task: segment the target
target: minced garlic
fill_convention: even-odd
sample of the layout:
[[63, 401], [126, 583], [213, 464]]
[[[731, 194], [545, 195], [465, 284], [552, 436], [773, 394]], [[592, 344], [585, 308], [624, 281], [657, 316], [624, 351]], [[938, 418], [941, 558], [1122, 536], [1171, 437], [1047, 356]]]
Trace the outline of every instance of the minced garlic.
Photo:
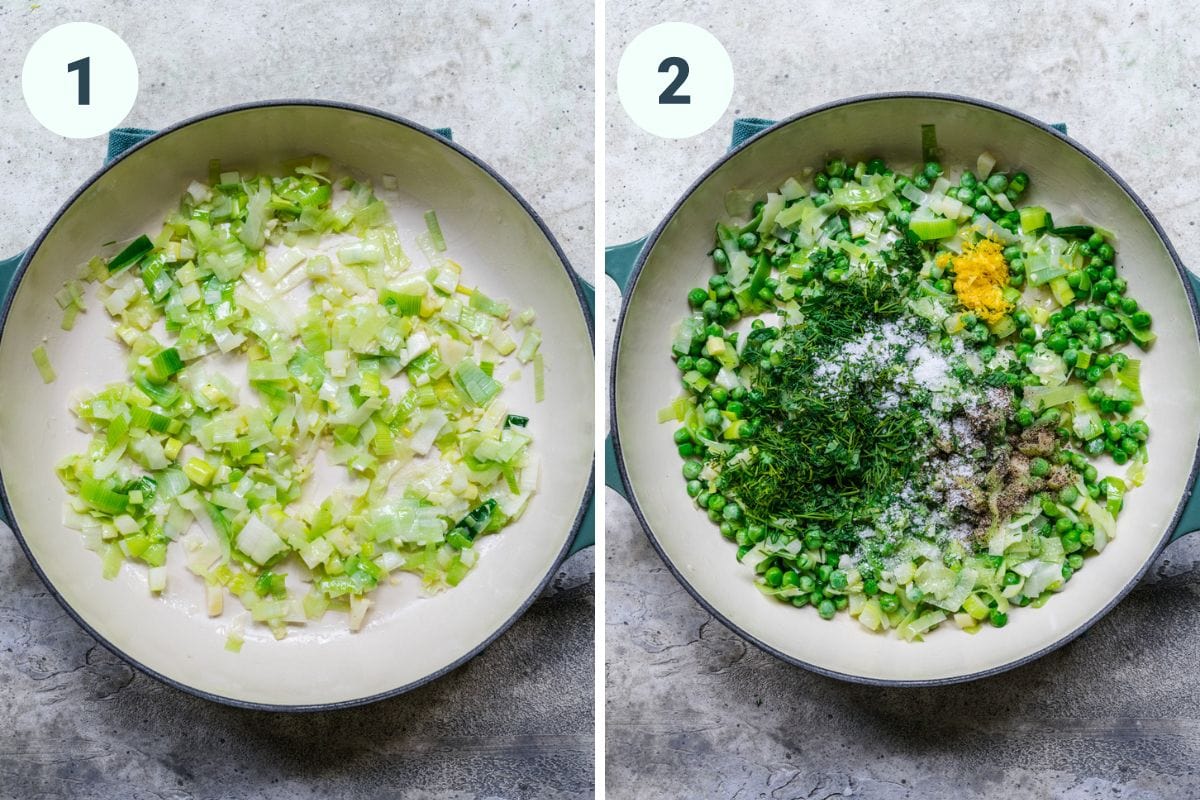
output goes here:
[[1009, 271], [999, 243], [990, 239], [983, 239], [976, 243], [964, 243], [962, 254], [951, 259], [955, 273], [954, 289], [961, 303], [988, 323], [995, 323], [1011, 310], [1013, 306], [1004, 299], [1004, 290], [1009, 284]]

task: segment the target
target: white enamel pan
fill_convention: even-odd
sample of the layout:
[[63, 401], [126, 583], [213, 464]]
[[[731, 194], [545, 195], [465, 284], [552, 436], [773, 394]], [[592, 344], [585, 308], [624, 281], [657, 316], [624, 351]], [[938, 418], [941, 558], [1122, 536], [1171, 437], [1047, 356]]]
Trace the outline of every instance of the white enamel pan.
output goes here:
[[[837, 678], [873, 684], [922, 685], [963, 681], [994, 674], [1038, 658], [1080, 635], [1126, 595], [1170, 540], [1200, 528], [1200, 503], [1191, 502], [1200, 436], [1200, 348], [1192, 283], [1161, 227], [1129, 186], [1096, 155], [1052, 127], [1005, 108], [961, 97], [921, 94], [866, 96], [819, 107], [774, 125], [738, 146], [701, 175], [644, 243], [610, 249], [606, 268], [625, 292], [611, 377], [611, 418], [615, 456], [607, 473], [618, 474], [649, 539], [675, 575], [704, 607], [743, 637], [788, 662]], [[762, 596], [752, 584], [752, 569], [736, 563], [734, 549], [684, 493], [671, 427], [656, 423], [656, 411], [679, 393], [678, 374], [670, 357], [671, 326], [687, 313], [686, 292], [710, 277], [714, 222], [724, 217], [727, 192], [746, 189], [759, 196], [835, 153], [854, 159], [880, 155], [893, 164], [908, 165], [920, 159], [920, 125], [934, 122], [946, 165], [973, 166], [979, 153], [987, 149], [1005, 164], [1031, 175], [1031, 202], [1049, 207], [1062, 225], [1089, 219], [1119, 234], [1117, 266], [1154, 320], [1158, 339], [1142, 364], [1150, 428], [1148, 482], [1128, 496], [1115, 539], [1042, 608], [1016, 609], [1005, 628], [986, 627], [973, 637], [946, 625], [918, 644], [868, 632], [846, 614], [829, 621]]]
[[[405, 691], [446, 673], [478, 653], [516, 620], [539, 593], [573, 545], [592, 542], [589, 508], [593, 456], [593, 392], [591, 316], [585, 291], [545, 224], [512, 187], [482, 161], [434, 131], [373, 109], [313, 101], [280, 101], [233, 107], [188, 120], [143, 140], [113, 159], [67, 202], [21, 260], [0, 264], [0, 506], [38, 574], [71, 615], [103, 644], [138, 668], [188, 692], [234, 705], [283, 710], [325, 709], [365, 703]], [[160, 600], [149, 596], [144, 568], [126, 564], [115, 581], [102, 580], [99, 561], [60, 520], [65, 494], [54, 473], [54, 463], [86, 442], [67, 409], [73, 393], [123, 378], [123, 351], [106, 333], [110, 322], [96, 302], [71, 332], [60, 331], [55, 292], [105, 243], [156, 231], [191, 179], [204, 179], [212, 157], [232, 169], [277, 168], [282, 161], [316, 153], [378, 185], [383, 174], [398, 176], [399, 192], [379, 195], [389, 203], [406, 247], [423, 227], [422, 212], [436, 208], [451, 254], [486, 293], [535, 309], [544, 334], [545, 402], [534, 404], [532, 375], [510, 386], [510, 407], [528, 415], [542, 465], [540, 488], [521, 520], [483, 543], [479, 564], [458, 587], [432, 597], [420, 597], [417, 576], [403, 575], [397, 585], [382, 585], [362, 631], [350, 633], [343, 614], [329, 613], [322, 622], [295, 627], [279, 642], [264, 628], [250, 625], [240, 654], [224, 650], [225, 634], [239, 604], [230, 602], [222, 618], [210, 619], [204, 614], [203, 585], [183, 567], [179, 552], [169, 553], [169, 589]], [[30, 351], [43, 340], [59, 378], [46, 386], [35, 368]]]

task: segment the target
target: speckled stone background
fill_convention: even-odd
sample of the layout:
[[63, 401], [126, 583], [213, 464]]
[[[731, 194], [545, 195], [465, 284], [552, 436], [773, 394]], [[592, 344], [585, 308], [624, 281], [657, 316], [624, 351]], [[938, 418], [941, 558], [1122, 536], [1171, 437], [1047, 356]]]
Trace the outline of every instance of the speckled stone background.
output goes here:
[[[628, 506], [611, 489], [607, 495], [607, 779], [611, 798], [973, 800], [977, 798], [1163, 800], [1200, 796], [1200, 536], [1170, 546], [1140, 587], [1085, 636], [1046, 659], [990, 680], [946, 688], [903, 691], [848, 685], [793, 668], [747, 645], [706, 613], [678, 584], [651, 549]], [[1191, 5], [1166, 2], [790, 2], [629, 2], [607, 12], [607, 244], [644, 236], [698, 174], [726, 148], [734, 115], [782, 117], [839, 97], [886, 90], [929, 90], [969, 94], [1018, 108], [1046, 121], [1068, 121], [1072, 135], [1109, 162], [1148, 201], [1186, 262], [1200, 267], [1200, 234], [1195, 223], [1200, 156], [1193, 125], [1200, 111], [1195, 74], [1200, 62], [1200, 13]], [[680, 142], [661, 141], [632, 126], [616, 99], [615, 71], [622, 48], [642, 29], [666, 20], [694, 22], [720, 37], [735, 63], [734, 99], [723, 121], [704, 135]], [[619, 305], [610, 290], [607, 306], [610, 338]]]
[[[329, 714], [286, 716], [229, 709], [190, 697], [134, 672], [79, 629], [45, 591], [6, 529], [0, 531], [0, 798], [23, 800], [46, 798], [418, 798], [581, 798], [593, 796], [593, 557], [586, 550], [561, 569], [551, 590], [481, 656], [443, 679], [408, 695], [361, 709]], [[25, 248], [62, 202], [103, 161], [104, 140], [65, 140], [42, 129], [24, 107], [19, 76], [25, 53], [40, 34], [63, 21], [92, 21], [116, 30], [138, 59], [142, 89], [126, 125], [154, 128], [231, 103], [282, 97], [321, 97], [375, 106], [435, 126], [453, 126], [455, 139], [493, 165], [540, 211], [581, 274], [593, 278], [593, 6], [589, 0], [490, 3], [482, 2], [208, 2], [14, 2], [0, 6], [0, 172], [0, 257]]]

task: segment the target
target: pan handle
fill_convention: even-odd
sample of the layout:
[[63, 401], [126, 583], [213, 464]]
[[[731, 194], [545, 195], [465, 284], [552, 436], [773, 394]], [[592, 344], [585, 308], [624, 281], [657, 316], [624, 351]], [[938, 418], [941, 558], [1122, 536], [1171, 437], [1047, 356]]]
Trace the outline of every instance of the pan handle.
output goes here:
[[[605, 253], [605, 274], [613, 280], [622, 294], [626, 292], [633, 275], [637, 259], [648, 239], [644, 237], [631, 242], [606, 248]], [[610, 434], [605, 440], [604, 446], [605, 468], [605, 484], [628, 500], [628, 492], [620, 476], [613, 442]]]
[[[1200, 531], [1200, 490], [1200, 478], [1189, 488], [1189, 496], [1179, 520], [1174, 530], [1171, 534], [1169, 541], [1173, 542], [1189, 534]], [[1200, 279], [1193, 273], [1188, 271], [1187, 275], [1189, 288], [1195, 297], [1200, 298]]]
[[12, 257], [0, 260], [0, 303], [1, 305], [12, 289], [18, 267], [25, 253], [23, 252]]
[[[23, 252], [15, 256], [0, 260], [0, 307], [2, 307], [13, 287], [18, 268], [25, 254]], [[0, 507], [0, 525], [11, 527], [11, 523], [4, 513], [2, 505]]]
[[[573, 540], [564, 558], [568, 558], [583, 549], [594, 546], [595, 542], [596, 516], [595, 481], [595, 472], [593, 466], [593, 475], [588, 487], [587, 509]], [[595, 290], [593, 286], [581, 277], [576, 275], [580, 288], [593, 319], [595, 315]]]

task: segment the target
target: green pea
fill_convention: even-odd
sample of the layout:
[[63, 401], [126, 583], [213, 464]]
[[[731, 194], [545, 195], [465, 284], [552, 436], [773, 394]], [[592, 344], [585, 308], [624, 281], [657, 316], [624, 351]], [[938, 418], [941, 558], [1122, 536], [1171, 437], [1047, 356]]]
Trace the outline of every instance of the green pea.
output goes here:
[[1147, 311], [1138, 311], [1131, 316], [1131, 323], [1134, 328], [1140, 330], [1144, 330], [1150, 327], [1152, 323], [1152, 317]]
[[737, 240], [738, 247], [744, 251], [751, 250], [758, 244], [759, 239], [756, 233], [752, 232], [747, 232], [740, 235]]
[[992, 625], [997, 628], [1002, 628], [1007, 624], [1008, 620], [1007, 614], [993, 608], [989, 613], [989, 620]]
[[701, 357], [696, 360], [695, 367], [696, 370], [706, 377], [714, 375], [717, 371], [717, 366], [713, 361], [706, 357]]
[[698, 287], [691, 290], [688, 295], [688, 301], [691, 306], [695, 308], [700, 308], [709, 298], [708, 292], [704, 289]]
[[1021, 579], [1020, 575], [1010, 570], [1005, 572], [1003, 583], [1007, 586], [1011, 586], [1020, 583]]
[[879, 596], [880, 608], [885, 612], [892, 613], [898, 610], [900, 604], [896, 595], [891, 593], [886, 593]]
[[1046, 340], [1046, 346], [1055, 353], [1063, 353], [1067, 348], [1067, 336], [1057, 332], [1050, 335]]
[[848, 586], [848, 577], [845, 571], [839, 570], [835, 570], [830, 574], [829, 583], [834, 589], [843, 590]]
[[703, 463], [695, 459], [690, 459], [684, 462], [682, 469], [684, 478], [689, 481], [698, 479], [703, 469]]
[[1029, 472], [1034, 477], [1045, 477], [1050, 471], [1050, 463], [1044, 458], [1040, 457], [1036, 457], [1030, 461]]
[[764, 578], [767, 585], [773, 588], [777, 588], [782, 585], [783, 575], [782, 571], [778, 566], [773, 566], [768, 569], [764, 575]]
[[931, 162], [933, 161], [924, 163], [923, 174], [928, 180], [933, 181], [935, 180], [943, 174], [943, 167], [937, 162]]
[[832, 619], [836, 612], [836, 607], [833, 601], [825, 599], [820, 602], [818, 608], [818, 612], [821, 618], [828, 620]]
[[814, 592], [816, 585], [815, 579], [810, 574], [805, 574], [800, 576], [798, 587], [799, 587], [801, 591], [807, 594]]
[[722, 494], [714, 493], [709, 499], [707, 507], [709, 511], [714, 511], [719, 513], [723, 511], [727, 504], [727, 500]]
[[800, 576], [797, 572], [789, 570], [782, 575], [782, 585], [786, 587], [798, 587], [800, 578]]
[[703, 486], [699, 480], [695, 479], [691, 479], [687, 481], [686, 488], [687, 493], [690, 497], [695, 498], [701, 493]]
[[723, 269], [728, 266], [728, 255], [723, 249], [718, 247], [711, 254], [714, 262], [718, 268]]

